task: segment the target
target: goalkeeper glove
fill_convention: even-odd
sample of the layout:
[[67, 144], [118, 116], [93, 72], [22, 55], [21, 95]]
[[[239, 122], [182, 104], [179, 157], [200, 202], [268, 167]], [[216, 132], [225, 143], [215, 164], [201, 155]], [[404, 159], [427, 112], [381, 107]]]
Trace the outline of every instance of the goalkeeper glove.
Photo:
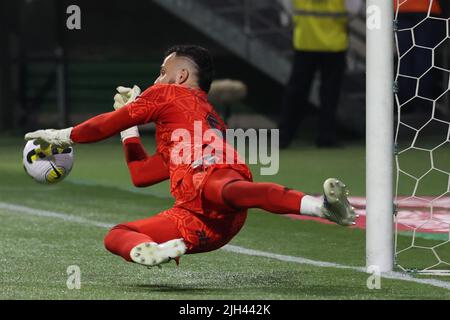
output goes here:
[[119, 92], [114, 96], [114, 104], [113, 106], [115, 110], [116, 110], [131, 102], [135, 101], [138, 96], [140, 95], [141, 91], [141, 90], [138, 86], [134, 85], [133, 88], [131, 88], [120, 86], [115, 89]]
[[[115, 89], [119, 92], [114, 96], [114, 103], [113, 108], [116, 110], [131, 102], [135, 101], [141, 92], [141, 89], [135, 85], [131, 88], [120, 86]], [[139, 131], [137, 125], [127, 129], [121, 132], [121, 136], [122, 142], [128, 138], [135, 137], [139, 137]]]
[[50, 145], [62, 148], [66, 148], [74, 143], [70, 138], [72, 127], [60, 130], [52, 129], [38, 130], [33, 132], [27, 133], [24, 138], [27, 140], [35, 140], [34, 143], [36, 145], [40, 145], [41, 148], [46, 149]]

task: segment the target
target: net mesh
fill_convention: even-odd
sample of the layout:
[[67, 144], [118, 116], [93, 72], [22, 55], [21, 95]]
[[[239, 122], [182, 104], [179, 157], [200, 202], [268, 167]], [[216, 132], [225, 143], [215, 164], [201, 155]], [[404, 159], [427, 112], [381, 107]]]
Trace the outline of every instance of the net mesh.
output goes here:
[[[449, 66], [450, 28], [450, 19], [442, 15], [435, 0], [395, 0], [395, 19], [394, 24], [397, 59], [394, 93], [396, 105], [395, 163], [396, 167], [395, 259], [397, 267], [402, 270], [434, 275], [439, 274], [450, 275], [450, 135], [449, 108], [450, 70]], [[423, 13], [411, 11], [411, 3], [426, 2], [427, 7]]]

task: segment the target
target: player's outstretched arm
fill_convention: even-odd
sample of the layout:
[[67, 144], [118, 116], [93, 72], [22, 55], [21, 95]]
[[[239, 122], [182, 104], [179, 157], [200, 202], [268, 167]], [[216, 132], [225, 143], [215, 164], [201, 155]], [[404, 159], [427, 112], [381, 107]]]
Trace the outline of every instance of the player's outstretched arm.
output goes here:
[[145, 119], [141, 117], [132, 118], [126, 108], [123, 108], [118, 110], [98, 115], [74, 127], [58, 130], [53, 129], [39, 130], [25, 134], [25, 140], [35, 140], [40, 144], [44, 143], [51, 144], [58, 147], [66, 147], [76, 143], [91, 143], [103, 140], [115, 135], [124, 130], [137, 125], [145, 123]]
[[133, 108], [139, 110], [138, 115], [134, 117], [130, 115], [130, 110], [127, 108], [121, 108], [114, 111], [98, 115], [76, 126], [59, 130], [52, 129], [40, 130], [25, 134], [26, 141], [35, 139], [38, 144], [51, 144], [60, 147], [66, 147], [76, 143], [91, 143], [103, 140], [129, 128], [133, 127], [140, 124], [146, 123], [149, 118], [146, 114], [147, 107], [145, 99], [134, 101], [141, 89], [133, 91], [136, 93], [131, 95], [128, 102], [133, 102]]

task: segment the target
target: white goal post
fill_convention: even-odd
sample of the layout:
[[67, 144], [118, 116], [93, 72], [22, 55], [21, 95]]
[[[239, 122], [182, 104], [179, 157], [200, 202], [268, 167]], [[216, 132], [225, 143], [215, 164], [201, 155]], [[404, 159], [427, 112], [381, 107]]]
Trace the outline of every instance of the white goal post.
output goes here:
[[421, 7], [411, 11], [410, 0], [384, 0], [367, 0], [366, 17], [366, 199], [366, 264], [368, 272], [391, 272], [394, 268], [407, 272], [424, 275], [450, 275], [450, 165], [447, 159], [450, 154], [450, 108], [446, 107], [450, 97], [450, 71], [449, 62], [450, 34], [450, 18], [445, 3], [434, 0], [423, 2]]
[[394, 104], [393, 89], [394, 65], [393, 0], [367, 0], [366, 15], [366, 132], [366, 196], [367, 200], [366, 209], [366, 267], [372, 271], [374, 266], [379, 272], [388, 272], [393, 270], [394, 262], [394, 240], [393, 225], [394, 197], [393, 193], [394, 117]]

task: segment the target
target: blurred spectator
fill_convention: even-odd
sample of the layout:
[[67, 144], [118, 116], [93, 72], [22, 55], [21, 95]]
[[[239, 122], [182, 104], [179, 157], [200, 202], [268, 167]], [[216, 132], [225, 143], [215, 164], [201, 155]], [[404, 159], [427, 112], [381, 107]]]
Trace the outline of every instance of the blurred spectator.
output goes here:
[[[437, 46], [442, 39], [446, 37], [447, 22], [433, 19], [425, 19], [428, 15], [434, 17], [438, 17], [442, 16], [442, 8], [438, 0], [410, 0], [401, 2], [398, 6], [398, 0], [394, 0], [394, 7], [397, 13], [397, 25], [398, 53], [401, 58], [400, 69], [400, 76], [398, 79], [398, 97], [401, 105], [416, 95], [416, 80], [407, 77], [413, 77], [417, 78], [427, 73], [427, 76], [421, 78], [417, 94], [422, 97], [433, 99], [435, 96], [434, 91], [437, 79], [433, 72], [426, 73], [432, 66], [434, 53], [431, 49]], [[427, 109], [428, 102], [422, 99], [415, 99], [404, 111], [408, 113]]]
[[289, 146], [304, 115], [309, 104], [308, 100], [312, 83], [316, 72], [320, 72], [320, 110], [318, 130], [318, 136], [316, 142], [317, 146], [322, 147], [336, 146], [338, 142], [336, 128], [336, 114], [340, 93], [342, 80], [346, 64], [346, 53], [348, 46], [348, 14], [359, 12], [363, 0], [292, 0], [294, 29], [293, 44], [295, 52], [291, 76], [283, 99], [281, 119], [279, 124], [280, 132], [280, 147], [285, 148]]

